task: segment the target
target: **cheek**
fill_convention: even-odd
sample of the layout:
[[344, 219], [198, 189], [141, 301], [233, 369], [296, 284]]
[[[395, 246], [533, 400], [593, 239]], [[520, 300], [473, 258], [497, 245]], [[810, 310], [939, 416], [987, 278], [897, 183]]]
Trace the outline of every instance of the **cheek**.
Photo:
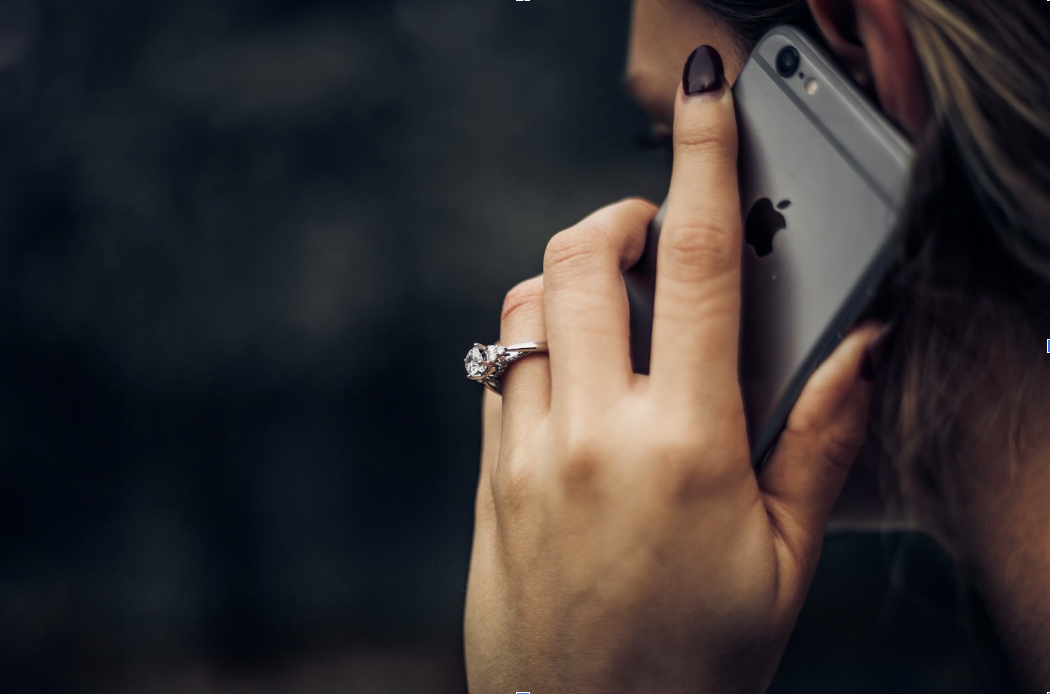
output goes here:
[[692, 0], [635, 0], [633, 5], [629, 51], [628, 74], [636, 74], [657, 85], [665, 92], [669, 89], [671, 93], [669, 98], [673, 100], [685, 61], [689, 55], [697, 46], [706, 44], [715, 47], [722, 57], [727, 77], [732, 81], [742, 68], [742, 62], [733, 35], [724, 24], [702, 9]]
[[666, 8], [661, 3], [650, 0], [636, 0], [631, 27], [626, 72], [626, 79], [630, 84], [632, 93], [651, 107], [655, 104], [661, 104], [661, 111], [673, 112], [673, 100], [684, 62], [692, 48], [687, 49], [679, 64], [676, 56], [683, 50], [671, 39]]

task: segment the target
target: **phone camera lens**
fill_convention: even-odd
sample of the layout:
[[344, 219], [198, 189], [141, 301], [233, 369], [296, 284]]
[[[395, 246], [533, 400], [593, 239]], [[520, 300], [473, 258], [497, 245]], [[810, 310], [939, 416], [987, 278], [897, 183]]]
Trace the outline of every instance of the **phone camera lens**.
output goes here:
[[779, 74], [784, 77], [789, 77], [793, 75], [798, 68], [800, 61], [800, 54], [794, 47], [788, 46], [780, 50], [776, 58], [776, 68]]

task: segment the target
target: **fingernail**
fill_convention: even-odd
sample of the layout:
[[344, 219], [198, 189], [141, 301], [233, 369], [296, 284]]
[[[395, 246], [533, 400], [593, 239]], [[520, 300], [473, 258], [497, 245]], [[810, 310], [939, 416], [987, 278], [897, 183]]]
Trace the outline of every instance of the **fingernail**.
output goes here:
[[694, 95], [713, 92], [720, 90], [724, 83], [724, 71], [722, 59], [716, 49], [708, 45], [702, 45], [692, 52], [686, 62], [683, 73], [683, 87], [686, 95]]
[[860, 374], [861, 378], [868, 382], [873, 382], [877, 374], [885, 364], [888, 355], [893, 333], [895, 332], [895, 324], [890, 321], [868, 345], [861, 365]]

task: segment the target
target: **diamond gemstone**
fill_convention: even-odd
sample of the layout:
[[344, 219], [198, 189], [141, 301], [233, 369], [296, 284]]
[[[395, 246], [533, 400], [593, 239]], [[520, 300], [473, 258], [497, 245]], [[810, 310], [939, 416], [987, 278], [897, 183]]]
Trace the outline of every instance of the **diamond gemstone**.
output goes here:
[[469, 378], [478, 378], [482, 377], [488, 372], [489, 368], [487, 361], [487, 353], [480, 347], [473, 347], [467, 354], [464, 363], [467, 374]]

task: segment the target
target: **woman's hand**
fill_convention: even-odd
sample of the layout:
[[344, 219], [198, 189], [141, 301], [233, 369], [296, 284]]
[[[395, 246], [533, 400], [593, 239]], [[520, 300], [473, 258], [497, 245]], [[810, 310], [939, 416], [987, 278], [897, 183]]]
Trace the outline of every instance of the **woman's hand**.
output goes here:
[[511, 366], [503, 378], [503, 399], [486, 391], [483, 451], [465, 618], [466, 665], [472, 694], [635, 692], [650, 694], [760, 692], [769, 684], [818, 562], [825, 522], [865, 433], [870, 386], [859, 374], [865, 346], [879, 331], [873, 324], [854, 331], [810, 379], [771, 458], [758, 478], [751, 469], [737, 368], [740, 303], [741, 228], [736, 169], [737, 144], [732, 95], [724, 85], [701, 96], [677, 95], [674, 123], [674, 167], [659, 249], [650, 376], [632, 373], [628, 342], [628, 307], [622, 273], [638, 259], [655, 206], [634, 198], [603, 208], [552, 239], [545, 254], [544, 273], [509, 292], [502, 315], [501, 344], [547, 339], [550, 357], [530, 356]]

